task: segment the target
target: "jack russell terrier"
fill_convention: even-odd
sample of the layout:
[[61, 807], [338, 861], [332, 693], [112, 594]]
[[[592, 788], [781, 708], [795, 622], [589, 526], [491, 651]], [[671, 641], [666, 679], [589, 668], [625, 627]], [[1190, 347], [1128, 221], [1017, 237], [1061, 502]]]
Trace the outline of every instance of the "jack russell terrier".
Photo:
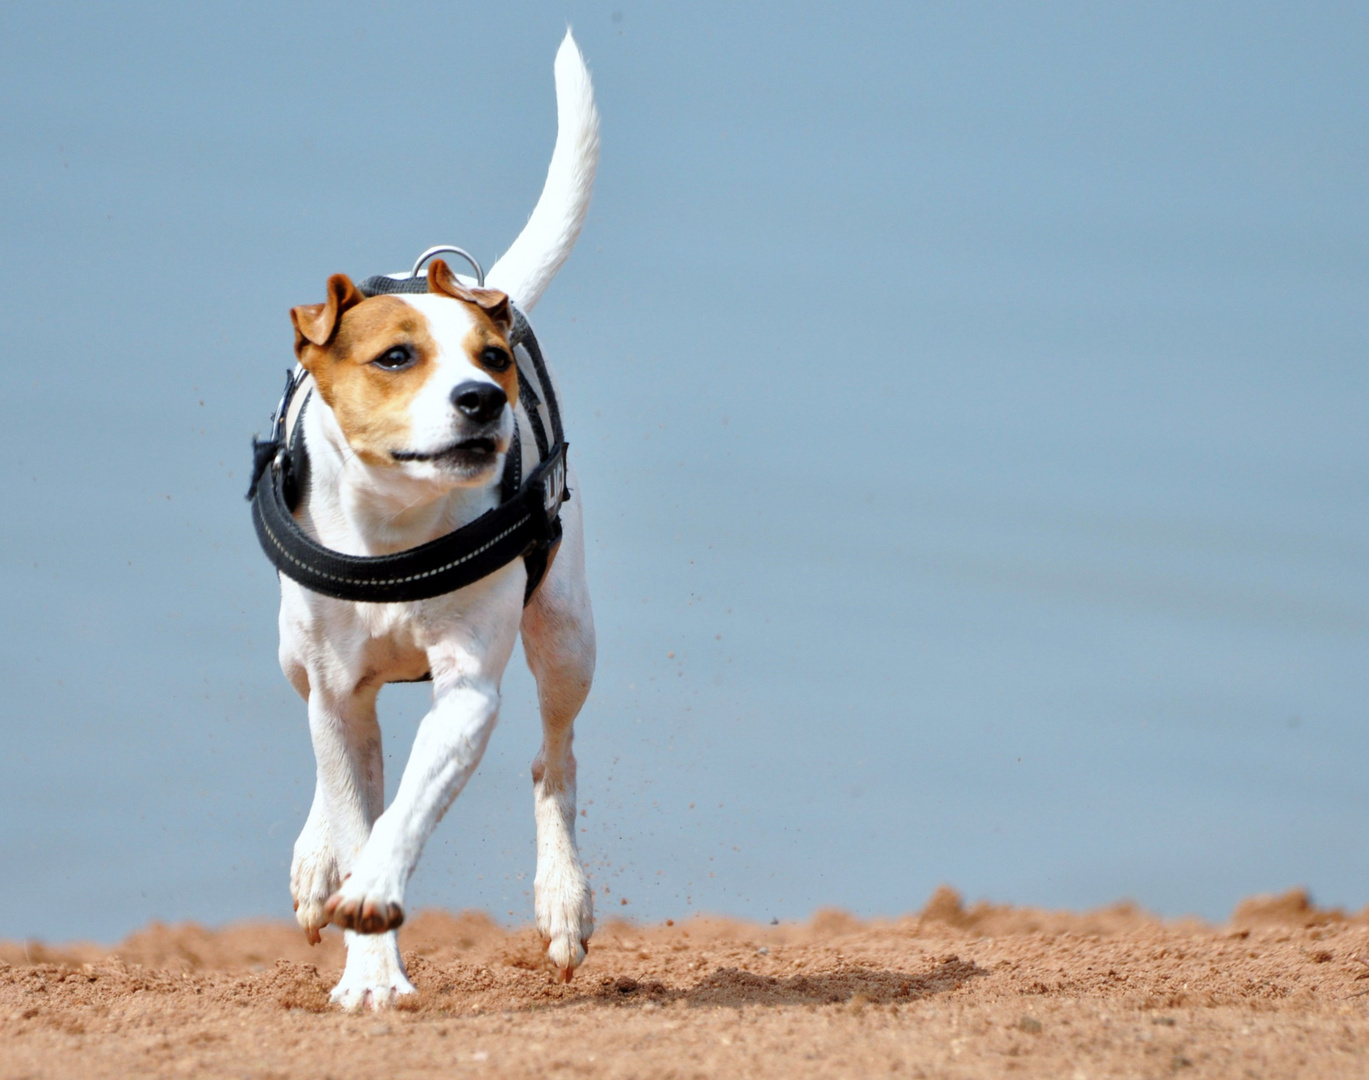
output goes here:
[[[595, 637], [585, 576], [580, 491], [562, 456], [546, 462], [547, 427], [564, 455], [554, 387], [524, 319], [569, 254], [588, 210], [598, 153], [598, 117], [584, 60], [568, 32], [554, 61], [559, 131], [543, 192], [525, 228], [484, 281], [459, 278], [439, 259], [423, 278], [372, 278], [358, 286], [343, 274], [329, 278], [325, 302], [292, 309], [298, 369], [279, 414], [271, 466], [259, 455], [254, 508], [263, 545], [281, 570], [280, 664], [306, 703], [318, 774], [313, 804], [292, 855], [291, 889], [298, 921], [312, 943], [329, 922], [345, 930], [347, 965], [331, 999], [348, 1010], [385, 1008], [413, 991], [396, 944], [407, 884], [428, 837], [478, 765], [499, 713], [501, 679], [519, 633], [538, 691], [544, 738], [532, 766], [537, 844], [535, 918], [551, 967], [567, 982], [584, 958], [593, 928], [592, 895], [575, 839], [576, 777], [571, 727], [589, 692], [595, 663]], [[375, 701], [385, 682], [432, 679], [433, 705], [420, 725], [394, 801], [384, 808], [383, 761]], [[402, 564], [456, 537], [478, 533], [488, 541], [429, 570], [386, 578], [404, 585], [369, 600], [352, 598], [337, 567]], [[276, 541], [285, 530], [258, 512], [289, 454], [307, 446], [307, 475], [294, 477], [293, 546]], [[525, 470], [539, 484], [521, 512], [508, 499]], [[432, 575], [458, 587], [434, 594], [412, 584]], [[440, 578], [466, 559], [483, 574]]]

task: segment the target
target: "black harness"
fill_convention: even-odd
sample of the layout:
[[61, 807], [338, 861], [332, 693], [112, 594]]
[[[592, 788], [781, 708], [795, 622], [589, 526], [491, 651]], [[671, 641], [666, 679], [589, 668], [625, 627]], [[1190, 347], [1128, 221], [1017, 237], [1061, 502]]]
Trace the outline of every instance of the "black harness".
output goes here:
[[[566, 447], [558, 402], [541, 351], [526, 318], [515, 308], [510, 340], [517, 368], [519, 394], [537, 447], [538, 463], [523, 480], [521, 446], [517, 418], [502, 477], [500, 505], [463, 527], [423, 545], [389, 555], [368, 557], [346, 555], [322, 546], [300, 527], [293, 515], [309, 488], [309, 461], [303, 433], [303, 413], [312, 396], [305, 396], [291, 430], [287, 431], [287, 419], [293, 399], [308, 375], [298, 368], [288, 373], [285, 390], [272, 421], [272, 438], [253, 440], [254, 464], [249, 493], [254, 524], [262, 548], [279, 572], [312, 591], [344, 600], [383, 603], [422, 600], [450, 593], [473, 583], [521, 557], [527, 569], [526, 605], [542, 580], [561, 538], [560, 505], [570, 497], [566, 485]], [[428, 292], [426, 277], [392, 278], [377, 275], [356, 286], [363, 295]]]

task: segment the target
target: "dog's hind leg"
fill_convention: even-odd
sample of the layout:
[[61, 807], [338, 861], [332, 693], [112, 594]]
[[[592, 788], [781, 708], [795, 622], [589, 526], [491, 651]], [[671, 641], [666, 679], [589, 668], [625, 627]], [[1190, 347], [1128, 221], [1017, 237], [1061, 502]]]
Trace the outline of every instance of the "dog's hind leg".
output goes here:
[[[592, 894], [576, 844], [576, 762], [572, 751], [573, 723], [589, 693], [595, 665], [595, 633], [585, 574], [580, 500], [576, 498], [562, 508], [564, 535], [553, 564], [522, 618], [524, 651], [537, 683], [543, 730], [543, 743], [532, 767], [537, 838], [537, 866], [534, 887], [536, 925], [545, 942], [550, 963], [564, 981], [569, 981], [576, 967], [583, 962], [593, 928]], [[578, 490], [573, 474], [567, 482]]]

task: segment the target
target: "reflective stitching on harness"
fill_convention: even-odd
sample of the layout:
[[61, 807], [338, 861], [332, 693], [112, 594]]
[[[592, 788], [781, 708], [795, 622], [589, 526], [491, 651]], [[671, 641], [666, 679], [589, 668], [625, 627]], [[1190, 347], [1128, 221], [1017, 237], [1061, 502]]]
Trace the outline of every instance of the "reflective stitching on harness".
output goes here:
[[378, 578], [362, 578], [332, 574], [312, 568], [289, 553], [267, 523], [263, 520], [263, 529], [282, 556], [313, 576], [350, 584], [373, 586], [402, 584], [435, 576], [471, 560], [494, 546], [527, 523], [532, 515], [524, 515], [518, 522], [473, 551], [442, 566], [417, 574], [400, 577]]

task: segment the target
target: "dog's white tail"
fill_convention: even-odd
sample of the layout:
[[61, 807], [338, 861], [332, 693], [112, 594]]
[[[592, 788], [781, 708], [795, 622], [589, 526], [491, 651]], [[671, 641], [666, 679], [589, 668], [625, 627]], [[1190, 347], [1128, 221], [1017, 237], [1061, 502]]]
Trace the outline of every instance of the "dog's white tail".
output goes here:
[[528, 312], [538, 300], [569, 254], [581, 230], [590, 203], [599, 150], [598, 121], [590, 75], [569, 29], [558, 51], [554, 66], [558, 117], [558, 133], [544, 189], [524, 229], [487, 275], [487, 285], [505, 291], [519, 308]]

